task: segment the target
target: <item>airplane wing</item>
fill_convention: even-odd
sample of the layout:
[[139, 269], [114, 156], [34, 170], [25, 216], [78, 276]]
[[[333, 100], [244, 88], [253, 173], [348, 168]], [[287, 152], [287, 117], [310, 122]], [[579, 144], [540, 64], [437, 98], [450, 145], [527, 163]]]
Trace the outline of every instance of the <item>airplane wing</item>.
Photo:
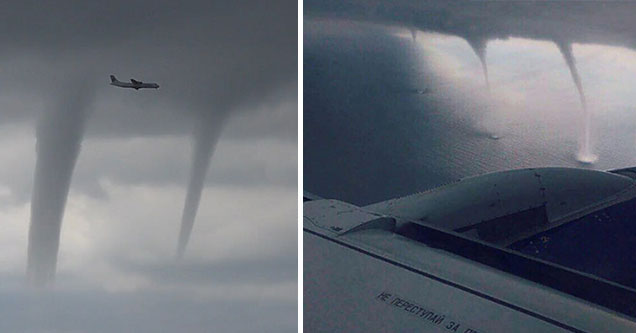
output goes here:
[[303, 194], [303, 202], [307, 201], [318, 200], [322, 200], [323, 198], [310, 192], [306, 191], [304, 191]]
[[131, 78], [130, 81], [134, 84], [143, 84], [143, 82], [139, 81], [136, 80]]
[[[303, 207], [304, 275], [304, 301], [313, 307], [304, 314], [307, 331], [344, 331], [353, 326], [362, 331], [371, 331], [378, 327], [395, 331], [436, 331], [442, 327], [454, 332], [515, 332], [556, 331], [582, 332], [607, 331], [602, 324], [614, 331], [634, 331], [636, 327], [636, 260], [622, 253], [633, 253], [635, 248], [633, 222], [636, 218], [636, 168], [617, 169], [610, 172], [565, 168], [535, 168], [501, 172], [472, 177], [428, 191], [362, 207], [336, 200], [306, 200], [313, 196], [305, 191]], [[583, 322], [577, 314], [584, 313], [594, 319]], [[498, 321], [482, 320], [491, 316], [500, 316]], [[461, 228], [454, 224], [466, 217]]]

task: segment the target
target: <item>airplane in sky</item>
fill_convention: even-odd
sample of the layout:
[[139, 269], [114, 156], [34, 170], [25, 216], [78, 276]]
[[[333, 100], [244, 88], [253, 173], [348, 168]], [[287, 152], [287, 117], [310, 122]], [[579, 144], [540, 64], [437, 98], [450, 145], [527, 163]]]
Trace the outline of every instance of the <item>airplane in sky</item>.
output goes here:
[[443, 332], [636, 332], [636, 194], [636, 167], [607, 171], [567, 168], [541, 168], [512, 170], [471, 177], [427, 191], [362, 207], [305, 193], [303, 198], [304, 280], [304, 327], [307, 331], [358, 332], [376, 331]]
[[155, 83], [145, 83], [141, 81], [138, 81], [134, 79], [130, 79], [131, 83], [119, 81], [114, 75], [110, 75], [111, 82], [110, 84], [118, 87], [127, 88], [132, 88], [136, 90], [138, 90], [142, 88], [151, 88], [155, 89], [159, 88], [159, 85]]

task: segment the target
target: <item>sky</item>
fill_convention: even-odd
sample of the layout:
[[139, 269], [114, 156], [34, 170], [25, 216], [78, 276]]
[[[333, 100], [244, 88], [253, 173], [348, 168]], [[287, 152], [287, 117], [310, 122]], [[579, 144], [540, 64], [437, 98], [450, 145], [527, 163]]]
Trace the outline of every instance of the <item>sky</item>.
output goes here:
[[[297, 2], [285, 0], [265, 2], [249, 1], [113, 1], [57, 2], [11, 1], [0, 4], [0, 152], [0, 221], [0, 330], [8, 332], [48, 332], [275, 331], [296, 331], [297, 322]], [[46, 225], [43, 242], [55, 243], [51, 225], [62, 206], [63, 212], [57, 257], [46, 245], [39, 251], [56, 260], [54, 282], [47, 282], [48, 287], [37, 287], [26, 277], [30, 223]], [[204, 179], [192, 231], [181, 261], [175, 258], [184, 205], [195, 163], [205, 171], [194, 178]], [[159, 90], [132, 90], [109, 86], [111, 73], [124, 82], [130, 79], [159, 83]]]

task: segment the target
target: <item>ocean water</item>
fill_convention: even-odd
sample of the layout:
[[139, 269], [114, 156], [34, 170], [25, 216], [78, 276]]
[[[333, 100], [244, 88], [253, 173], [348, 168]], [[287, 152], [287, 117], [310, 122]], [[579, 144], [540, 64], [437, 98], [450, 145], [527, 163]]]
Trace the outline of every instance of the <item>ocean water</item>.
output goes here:
[[565, 61], [557, 46], [545, 41], [514, 39], [489, 41], [486, 56], [490, 78], [490, 91], [486, 85], [479, 59], [467, 42], [457, 37], [418, 32], [415, 39], [404, 29], [346, 22], [306, 21], [304, 31], [304, 111], [303, 136], [304, 190], [326, 197], [363, 205], [428, 189], [463, 177], [516, 168], [552, 166], [578, 167], [605, 170], [636, 165], [636, 97], [636, 84], [631, 77], [636, 78], [636, 52], [627, 49], [597, 45], [573, 45], [573, 52], [590, 111], [591, 149], [596, 158], [595, 163], [583, 163], [576, 159], [584, 138], [585, 118], [578, 93]]

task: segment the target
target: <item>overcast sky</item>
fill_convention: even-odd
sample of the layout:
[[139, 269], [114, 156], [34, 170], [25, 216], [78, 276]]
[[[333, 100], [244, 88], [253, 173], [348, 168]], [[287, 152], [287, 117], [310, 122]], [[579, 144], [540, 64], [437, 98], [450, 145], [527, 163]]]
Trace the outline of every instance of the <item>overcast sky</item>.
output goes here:
[[[127, 1], [44, 2], [36, 1], [2, 2], [0, 11], [0, 215], [0, 332], [112, 331], [124, 332], [295, 331], [297, 292], [297, 1]], [[84, 91], [86, 120], [63, 219], [55, 285], [51, 290], [33, 291], [25, 282], [27, 247], [36, 157], [36, 126], [78, 94]], [[191, 239], [182, 262], [175, 262], [174, 257], [192, 159], [193, 129], [200, 123], [212, 120], [223, 125], [211, 161]], [[109, 85], [110, 73], [127, 82], [131, 78], [160, 84], [160, 90], [121, 89]], [[74, 119], [61, 119], [62, 127]]]

